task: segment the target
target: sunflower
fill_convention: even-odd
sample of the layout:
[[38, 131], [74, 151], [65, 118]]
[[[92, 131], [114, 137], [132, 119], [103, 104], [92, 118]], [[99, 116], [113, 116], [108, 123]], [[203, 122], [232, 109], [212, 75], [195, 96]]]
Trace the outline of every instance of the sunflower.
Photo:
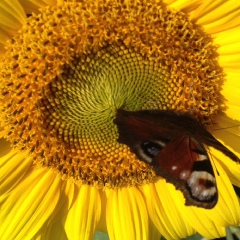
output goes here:
[[239, 156], [239, 116], [240, 38], [240, 5], [238, 1], [136, 0], [99, 0], [65, 1], [5, 0], [0, 3], [1, 24], [0, 29], [0, 118], [1, 190], [0, 236], [1, 240], [18, 239], [92, 239], [97, 230], [107, 232], [111, 239], [159, 239], [161, 235], [168, 239], [181, 239], [197, 232], [208, 238], [224, 237], [226, 225], [239, 225], [240, 216], [239, 203], [232, 184], [240, 187], [240, 165], [214, 149], [210, 150], [219, 193], [218, 203], [212, 210], [185, 205], [185, 200], [181, 192], [163, 178], [159, 177], [149, 165], [137, 159], [127, 146], [119, 143], [117, 126], [113, 122], [118, 108], [133, 111], [144, 109], [169, 109], [183, 112], [192, 111], [195, 117], [205, 124], [217, 123], [219, 130], [211, 132], [232, 151]]

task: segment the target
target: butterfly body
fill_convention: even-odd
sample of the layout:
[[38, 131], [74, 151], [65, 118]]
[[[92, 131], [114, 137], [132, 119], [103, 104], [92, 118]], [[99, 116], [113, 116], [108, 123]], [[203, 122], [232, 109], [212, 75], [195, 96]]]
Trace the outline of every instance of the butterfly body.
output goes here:
[[148, 110], [134, 112], [118, 110], [116, 119], [114, 121], [118, 127], [119, 135], [118, 141], [129, 146], [130, 150], [141, 160], [153, 166], [156, 174], [164, 178], [169, 182], [175, 185], [176, 188], [182, 191], [186, 199], [186, 205], [191, 205], [209, 209], [215, 206], [218, 198], [217, 185], [212, 165], [204, 145], [211, 146], [223, 152], [237, 162], [239, 159], [223, 145], [219, 142], [207, 131], [203, 125], [192, 117], [186, 114], [176, 114], [174, 111]]

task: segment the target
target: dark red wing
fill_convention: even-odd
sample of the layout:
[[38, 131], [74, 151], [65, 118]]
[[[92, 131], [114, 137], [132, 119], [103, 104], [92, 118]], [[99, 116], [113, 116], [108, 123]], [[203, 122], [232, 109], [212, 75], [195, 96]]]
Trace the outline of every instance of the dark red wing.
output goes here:
[[169, 182], [174, 184], [176, 188], [182, 191], [186, 199], [186, 205], [193, 205], [202, 207], [206, 208], [210, 208], [214, 207], [217, 202], [218, 196], [216, 182], [212, 166], [204, 147], [200, 144], [194, 139], [187, 136], [180, 135], [171, 140], [163, 149], [159, 151], [154, 160], [153, 164], [157, 174], [165, 178]]
[[183, 136], [179, 135], [181, 136], [176, 137], [173, 139], [156, 155], [154, 163], [157, 167], [159, 167], [177, 179], [180, 179], [181, 175], [183, 175], [183, 173], [189, 173], [191, 172], [193, 168], [194, 163], [198, 160], [199, 153], [191, 151], [190, 149], [198, 149], [198, 148], [194, 143], [188, 136]]

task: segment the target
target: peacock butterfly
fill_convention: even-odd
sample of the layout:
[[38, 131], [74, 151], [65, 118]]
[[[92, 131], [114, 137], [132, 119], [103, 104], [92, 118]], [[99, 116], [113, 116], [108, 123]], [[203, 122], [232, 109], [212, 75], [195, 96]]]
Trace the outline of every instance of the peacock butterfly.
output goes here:
[[153, 166], [157, 175], [165, 178], [167, 182], [174, 184], [176, 188], [182, 191], [186, 200], [186, 205], [190, 205], [210, 209], [214, 207], [218, 200], [218, 191], [215, 176], [212, 165], [204, 145], [213, 147], [222, 152], [234, 161], [239, 162], [239, 158], [211, 135], [201, 123], [188, 114], [178, 114], [173, 111], [157, 110], [145, 110], [133, 112], [119, 109], [114, 120], [118, 128], [119, 136], [118, 141], [129, 146], [130, 150], [141, 160]]

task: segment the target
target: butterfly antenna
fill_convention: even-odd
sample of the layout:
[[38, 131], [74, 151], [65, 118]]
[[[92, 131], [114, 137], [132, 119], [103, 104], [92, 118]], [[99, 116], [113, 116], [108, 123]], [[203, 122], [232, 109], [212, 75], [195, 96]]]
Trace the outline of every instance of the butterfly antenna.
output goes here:
[[236, 154], [231, 151], [225, 146], [220, 142], [213, 136], [210, 134], [208, 137], [207, 141], [204, 141], [205, 145], [206, 143], [207, 145], [212, 147], [219, 151], [220, 151], [232, 160], [237, 163], [240, 163], [240, 159], [239, 158]]
[[220, 176], [220, 174], [219, 173], [216, 165], [212, 154], [208, 146], [206, 146], [206, 148], [208, 153], [209, 159], [210, 157], [212, 161], [211, 161], [213, 164], [215, 168], [217, 175]]
[[236, 127], [240, 127], [240, 125], [235, 125], [233, 126], [221, 128], [211, 129], [211, 131], [216, 131], [220, 130], [229, 129]]

